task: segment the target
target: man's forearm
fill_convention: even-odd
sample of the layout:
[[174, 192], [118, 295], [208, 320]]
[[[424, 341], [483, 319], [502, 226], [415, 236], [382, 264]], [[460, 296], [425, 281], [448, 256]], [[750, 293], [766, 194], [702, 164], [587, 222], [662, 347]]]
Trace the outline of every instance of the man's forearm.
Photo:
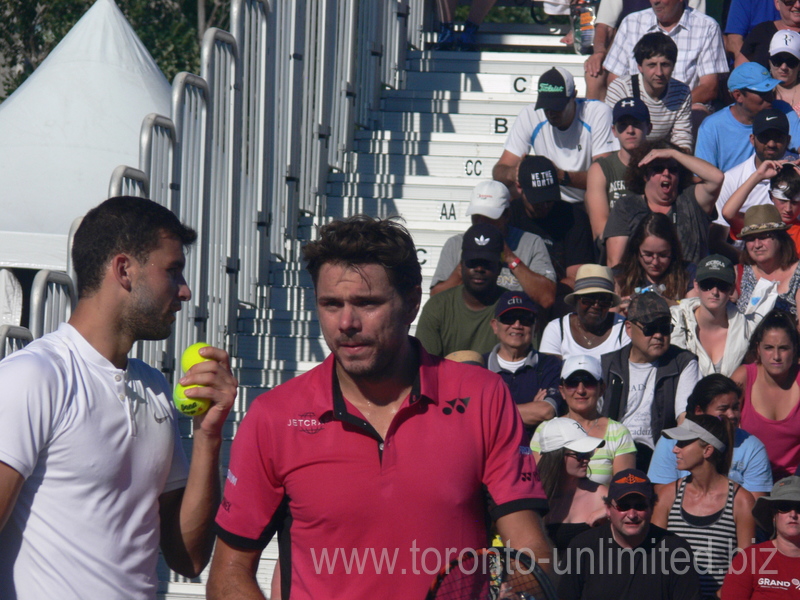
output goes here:
[[524, 263], [520, 263], [512, 272], [519, 282], [525, 293], [533, 300], [544, 308], [548, 308], [554, 304], [556, 293], [556, 283], [540, 274], [533, 271]]

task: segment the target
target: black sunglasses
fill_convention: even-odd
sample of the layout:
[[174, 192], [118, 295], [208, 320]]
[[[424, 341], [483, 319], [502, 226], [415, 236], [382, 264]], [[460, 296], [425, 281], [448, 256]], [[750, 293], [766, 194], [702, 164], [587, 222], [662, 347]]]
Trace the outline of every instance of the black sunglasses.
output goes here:
[[769, 57], [769, 61], [773, 66], [778, 67], [784, 64], [790, 69], [796, 68], [800, 63], [800, 59], [799, 59], [791, 54], [784, 52]]
[[794, 511], [800, 514], [800, 503], [796, 502], [788, 501], [777, 501], [773, 503], [775, 511], [779, 513], [784, 514]]
[[701, 290], [705, 292], [711, 291], [712, 289], [717, 288], [722, 294], [727, 293], [731, 290], [732, 286], [731, 284], [715, 279], [707, 279], [697, 283]]
[[640, 328], [646, 337], [650, 337], [658, 333], [659, 333], [665, 336], [671, 335], [673, 328], [671, 321], [657, 321], [646, 324], [642, 324], [636, 321], [631, 321]]
[[589, 460], [593, 457], [594, 451], [579, 453], [581, 452], [575, 452], [569, 451], [564, 453], [564, 455], [574, 458], [579, 461]]
[[647, 511], [649, 508], [649, 503], [644, 499], [630, 500], [623, 499], [619, 501], [612, 501], [612, 505], [618, 512], [627, 512], [632, 509], [638, 511]]
[[613, 304], [613, 297], [608, 294], [596, 295], [598, 296], [590, 295], [580, 296], [579, 300], [582, 305], [587, 308], [591, 307], [592, 305], [596, 305], [600, 308], [610, 308]]
[[563, 380], [565, 387], [570, 388], [577, 388], [581, 383], [587, 388], [596, 388], [599, 382], [595, 378], [588, 374], [575, 374]]
[[517, 310], [515, 311], [508, 311], [500, 315], [498, 319], [502, 324], [510, 326], [519, 321], [521, 326], [530, 327], [535, 323], [535, 316], [532, 312], [525, 310], [523, 311]]
[[685, 440], [680, 440], [676, 442], [675, 446], [682, 449], [687, 447], [699, 439], [700, 438], [695, 438], [697, 439]]
[[648, 172], [652, 175], [653, 174], [662, 173], [665, 169], [669, 171], [670, 174], [677, 174], [679, 171], [679, 165], [676, 163], [671, 161], [669, 162], [655, 161], [647, 165]]

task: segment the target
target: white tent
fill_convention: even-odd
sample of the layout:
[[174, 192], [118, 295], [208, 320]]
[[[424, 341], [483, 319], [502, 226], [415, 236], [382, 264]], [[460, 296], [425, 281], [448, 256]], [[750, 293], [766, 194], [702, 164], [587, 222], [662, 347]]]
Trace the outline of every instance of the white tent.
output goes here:
[[120, 164], [138, 167], [140, 129], [143, 118], [152, 112], [170, 116], [170, 85], [113, 0], [98, 0], [25, 83], [0, 105], [0, 196], [3, 208], [0, 214], [0, 266], [65, 270], [67, 255], [67, 237], [71, 222], [107, 197], [111, 173]]

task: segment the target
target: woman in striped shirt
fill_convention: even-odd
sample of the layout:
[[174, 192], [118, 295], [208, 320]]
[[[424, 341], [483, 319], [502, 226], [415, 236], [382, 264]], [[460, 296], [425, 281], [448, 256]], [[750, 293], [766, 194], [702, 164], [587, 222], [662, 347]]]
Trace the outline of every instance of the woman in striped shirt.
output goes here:
[[751, 544], [755, 533], [755, 524], [752, 514], [754, 499], [751, 493], [727, 478], [727, 474], [730, 466], [734, 441], [734, 425], [725, 416], [718, 418], [706, 414], [695, 415], [688, 415], [680, 426], [662, 431], [666, 438], [678, 440], [674, 449], [679, 469], [689, 471], [690, 475], [662, 488], [653, 516], [653, 523], [686, 538], [692, 548], [697, 569], [700, 574], [701, 594], [703, 598], [716, 598], [736, 548], [746, 548]]

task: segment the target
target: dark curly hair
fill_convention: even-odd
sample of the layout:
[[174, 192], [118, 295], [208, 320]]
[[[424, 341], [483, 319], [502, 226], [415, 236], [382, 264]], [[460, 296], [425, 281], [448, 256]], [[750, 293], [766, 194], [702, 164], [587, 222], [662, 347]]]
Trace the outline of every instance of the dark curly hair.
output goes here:
[[[646, 142], [638, 148], [632, 151], [626, 175], [626, 182], [627, 188], [630, 192], [638, 194], [644, 194], [645, 185], [650, 176], [650, 169], [648, 165], [638, 166], [642, 159], [651, 151], [657, 149], [672, 149], [684, 153], [682, 149], [675, 145], [665, 140], [658, 140], [651, 142]], [[679, 178], [678, 187], [679, 193], [688, 187], [693, 184], [693, 176], [692, 172], [679, 163]]]
[[378, 264], [384, 267], [391, 283], [403, 298], [407, 298], [422, 282], [421, 268], [413, 240], [406, 228], [399, 223], [390, 219], [381, 220], [365, 215], [357, 215], [346, 219], [333, 221], [319, 228], [319, 238], [305, 245], [302, 251], [307, 269], [316, 285], [320, 269], [327, 263], [341, 264], [350, 267], [356, 267], [367, 264]]

